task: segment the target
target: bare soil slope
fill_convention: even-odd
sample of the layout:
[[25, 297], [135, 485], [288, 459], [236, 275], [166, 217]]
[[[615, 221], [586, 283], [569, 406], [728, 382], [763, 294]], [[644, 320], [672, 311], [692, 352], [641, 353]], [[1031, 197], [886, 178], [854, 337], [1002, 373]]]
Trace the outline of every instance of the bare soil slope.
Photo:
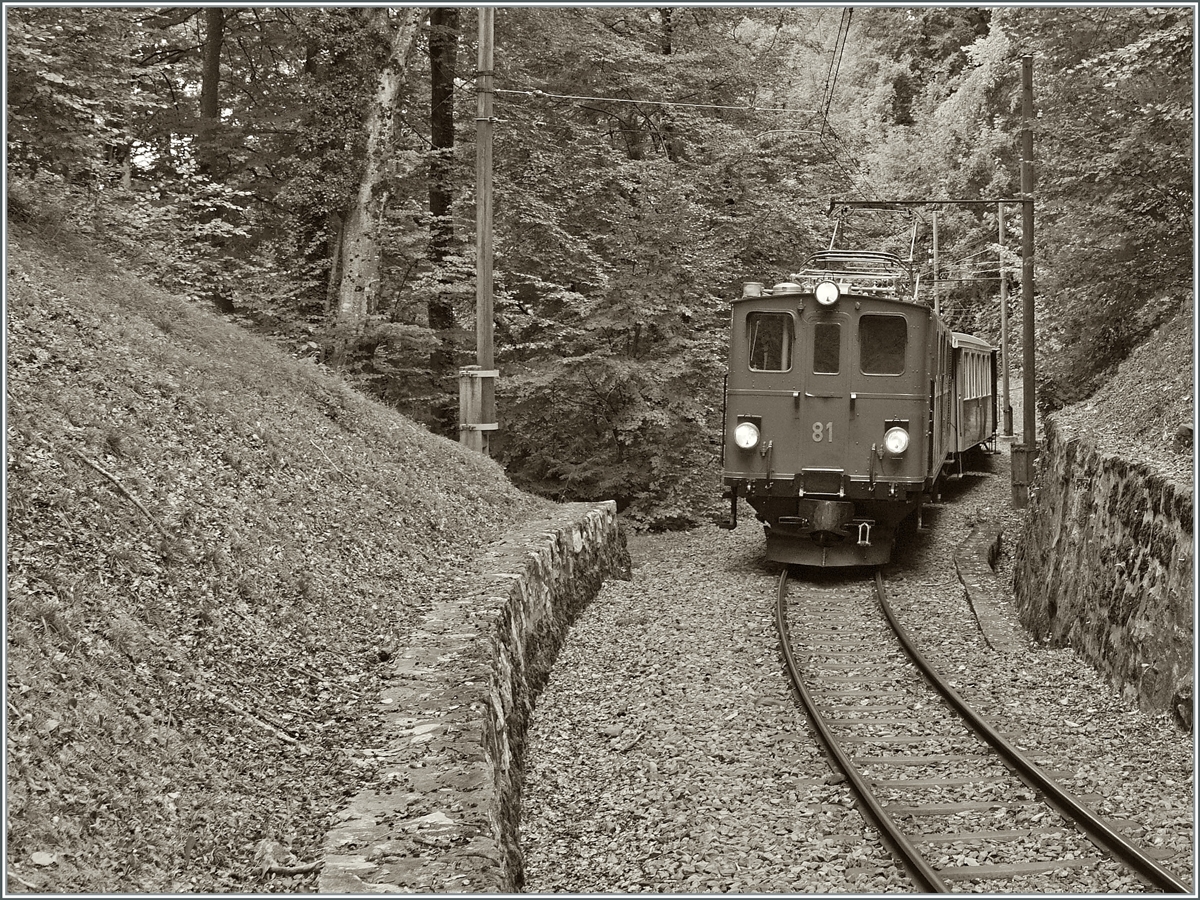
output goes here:
[[311, 890], [322, 837], [341, 801], [371, 775], [379, 676], [432, 597], [450, 591], [461, 564], [513, 523], [541, 515], [549, 505], [512, 487], [498, 466], [362, 397], [312, 363], [297, 361], [221, 319], [164, 294], [78, 239], [9, 231], [7, 276], [6, 713], [8, 891], [119, 892]]

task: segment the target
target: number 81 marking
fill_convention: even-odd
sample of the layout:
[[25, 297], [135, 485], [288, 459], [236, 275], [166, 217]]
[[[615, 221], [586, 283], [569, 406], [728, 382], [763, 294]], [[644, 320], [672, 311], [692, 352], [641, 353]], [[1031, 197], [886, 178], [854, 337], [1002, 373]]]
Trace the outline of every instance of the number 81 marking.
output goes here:
[[812, 425], [812, 438], [814, 442], [821, 442], [822, 440], [833, 443], [833, 422], [823, 423], [817, 422]]

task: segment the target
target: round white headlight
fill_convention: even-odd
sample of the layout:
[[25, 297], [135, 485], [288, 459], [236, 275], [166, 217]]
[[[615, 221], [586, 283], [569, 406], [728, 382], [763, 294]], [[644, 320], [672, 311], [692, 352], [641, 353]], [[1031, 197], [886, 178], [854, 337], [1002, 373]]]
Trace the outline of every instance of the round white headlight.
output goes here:
[[896, 455], [903, 454], [907, 449], [909, 445], [909, 434], [904, 428], [896, 426], [887, 430], [884, 436], [884, 445], [885, 449], [889, 454]]
[[838, 300], [840, 293], [837, 284], [831, 281], [821, 281], [816, 284], [814, 291], [815, 296], [819, 304], [823, 306], [831, 306]]
[[734, 440], [738, 447], [745, 449], [750, 449], [756, 446], [760, 437], [759, 429], [752, 423], [748, 422], [742, 422], [737, 425], [734, 432]]

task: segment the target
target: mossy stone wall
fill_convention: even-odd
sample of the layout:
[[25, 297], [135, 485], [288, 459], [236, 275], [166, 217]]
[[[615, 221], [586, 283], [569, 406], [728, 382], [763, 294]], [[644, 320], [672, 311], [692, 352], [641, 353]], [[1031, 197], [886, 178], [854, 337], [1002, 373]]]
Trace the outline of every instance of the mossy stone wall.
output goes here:
[[1086, 439], [1067, 433], [1051, 419], [1047, 422], [1045, 446], [1039, 458], [1030, 511], [1017, 548], [1014, 588], [1021, 621], [1034, 636], [1055, 646], [1070, 646], [1106, 676], [1115, 687], [1146, 711], [1171, 711], [1183, 727], [1191, 728], [1194, 609], [1194, 516], [1192, 487], [1178, 485], [1140, 463], [1100, 454]]

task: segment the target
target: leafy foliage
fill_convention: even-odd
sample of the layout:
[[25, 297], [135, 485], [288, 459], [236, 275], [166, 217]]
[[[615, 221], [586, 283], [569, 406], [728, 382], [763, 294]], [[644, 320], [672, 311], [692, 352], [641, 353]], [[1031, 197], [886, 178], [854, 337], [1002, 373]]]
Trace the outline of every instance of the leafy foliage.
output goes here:
[[[511, 366], [500, 386], [504, 409], [502, 457], [519, 481], [567, 498], [613, 496], [636, 517], [659, 524], [694, 521], [714, 499], [720, 424], [720, 388], [728, 320], [727, 297], [765, 268], [784, 273], [814, 240], [813, 213], [802, 200], [820, 187], [808, 147], [786, 136], [755, 140], [746, 132], [758, 122], [750, 111], [764, 72], [777, 67], [742, 11], [573, 10], [514, 15], [508, 29], [544, 28], [554, 52], [512, 63], [508, 76], [530, 92], [518, 100], [501, 93], [508, 125], [497, 138], [497, 257], [502, 363]], [[709, 474], [703, 484], [681, 489], [697, 469]], [[770, 193], [749, 189], [755, 182], [775, 185]]]
[[[1014, 197], [1020, 191], [1020, 56], [1035, 55], [1038, 299], [1046, 402], [1054, 406], [1085, 394], [1162, 316], [1191, 273], [1191, 19], [1182, 9], [1037, 7], [996, 9], [856, 7], [510, 7], [496, 16], [495, 297], [502, 456], [516, 479], [562, 497], [616, 496], [632, 513], [654, 520], [656, 506], [701, 509], [713, 493], [727, 306], [743, 280], [772, 281], [828, 240], [827, 198]], [[9, 16], [9, 202], [12, 213], [50, 229], [83, 228], [154, 259], [160, 282], [268, 330], [304, 356], [320, 356], [333, 345], [340, 242], [365, 162], [364, 114], [393, 35], [389, 14], [349, 8], [229, 8], [221, 17], [220, 121], [201, 118], [202, 61], [216, 19], [191, 8], [14, 7]], [[461, 10], [456, 27], [436, 26], [455, 45], [454, 148], [433, 149], [431, 72], [424, 51], [405, 69], [387, 166], [373, 200], [383, 203], [380, 271], [341, 368], [348, 380], [441, 429], [456, 391], [448, 372], [470, 359], [473, 300], [473, 13]], [[998, 247], [995, 209], [947, 207], [939, 211], [940, 306], [954, 326], [996, 339], [999, 260], [1015, 275], [1019, 229], [1012, 214], [1006, 247]], [[867, 222], [860, 239], [907, 252], [910, 222], [892, 216]], [[924, 280], [933, 277], [928, 211], [916, 249]], [[688, 500], [679, 497], [695, 468], [709, 477]], [[431, 215], [430, 178], [444, 188]], [[425, 52], [432, 35], [428, 22], [416, 41]]]
[[1116, 365], [1162, 321], [1162, 297], [1178, 298], [1192, 284], [1193, 187], [1191, 141], [1194, 125], [1190, 68], [1193, 49], [1192, 16], [1183, 10], [1123, 10], [1085, 30], [1052, 17], [1039, 29], [1045, 52], [1067, 55], [1086, 38], [1087, 49], [1071, 67], [1048, 74], [1046, 111], [1041, 132], [1047, 162], [1041, 183], [1050, 213], [1042, 218], [1049, 258], [1047, 296], [1054, 296], [1056, 314], [1051, 322], [1048, 348], [1063, 350], [1050, 368], [1051, 406], [1074, 401], [1094, 389], [1101, 374]]
[[6, 11], [8, 39], [6, 81], [8, 107], [6, 141], [9, 175], [32, 175], [44, 170], [83, 184], [99, 178], [105, 167], [122, 157], [123, 130], [139, 105], [128, 89], [126, 57], [132, 47], [126, 18], [107, 9], [83, 8], [66, 15], [55, 7], [22, 7]]

